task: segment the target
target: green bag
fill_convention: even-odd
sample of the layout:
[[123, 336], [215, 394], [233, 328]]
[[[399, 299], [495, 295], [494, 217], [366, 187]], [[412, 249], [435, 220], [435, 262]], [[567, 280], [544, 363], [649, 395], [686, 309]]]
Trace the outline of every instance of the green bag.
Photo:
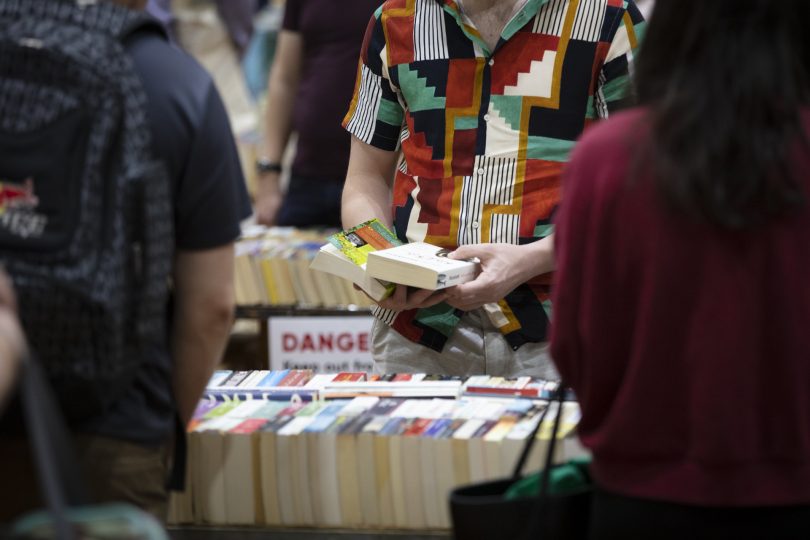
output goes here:
[[[552, 495], [563, 495], [587, 489], [591, 486], [591, 479], [588, 468], [592, 460], [590, 456], [571, 459], [566, 463], [555, 466], [551, 469], [549, 476], [548, 493]], [[541, 472], [536, 472], [517, 481], [508, 488], [504, 495], [504, 499], [511, 500], [532, 497], [536, 498], [540, 495]]]
[[[169, 540], [166, 530], [153, 516], [129, 504], [111, 503], [102, 505], [88, 506], [65, 509], [63, 517], [69, 525], [74, 538], [81, 539], [86, 538], [124, 540]], [[44, 540], [58, 537], [53, 514], [49, 511], [37, 511], [21, 517], [14, 523], [11, 533], [13, 538], [33, 540]]]

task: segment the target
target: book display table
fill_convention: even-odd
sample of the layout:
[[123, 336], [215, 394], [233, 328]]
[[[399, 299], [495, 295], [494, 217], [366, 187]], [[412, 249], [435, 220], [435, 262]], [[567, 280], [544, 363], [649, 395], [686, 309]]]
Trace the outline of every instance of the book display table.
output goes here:
[[284, 531], [291, 538], [304, 538], [307, 530], [317, 526], [315, 538], [373, 538], [380, 535], [410, 538], [445, 537], [450, 527], [447, 495], [455, 486], [509, 476], [527, 438], [542, 419], [526, 471], [538, 470], [549, 441], [551, 425], [559, 412], [562, 425], [555, 460], [569, 459], [583, 453], [573, 433], [580, 414], [577, 402], [567, 401], [562, 409], [547, 401], [557, 384], [539, 380], [477, 376], [466, 378], [412, 374], [372, 376], [360, 371], [318, 375], [308, 370], [219, 371], [214, 375], [189, 427], [188, 491], [172, 496], [169, 523], [184, 527], [181, 534], [208, 534], [234, 527], [248, 535], [258, 531]]

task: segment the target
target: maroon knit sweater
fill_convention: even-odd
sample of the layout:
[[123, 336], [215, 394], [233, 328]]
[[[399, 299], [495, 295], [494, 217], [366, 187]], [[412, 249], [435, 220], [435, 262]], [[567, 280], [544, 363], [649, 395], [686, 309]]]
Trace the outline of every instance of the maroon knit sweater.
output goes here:
[[[650, 135], [644, 110], [632, 110], [590, 128], [576, 148], [563, 183], [563, 202], [557, 220], [557, 265], [551, 351], [561, 373], [577, 394], [584, 412], [578, 433], [594, 455], [593, 473], [599, 486], [624, 495], [710, 506], [810, 504], [810, 202], [799, 215], [745, 232], [726, 232], [666, 210], [651, 177], [632, 173], [644, 139]], [[795, 156], [796, 167], [810, 195], [810, 157], [806, 153]], [[804, 123], [810, 133], [810, 118]]]

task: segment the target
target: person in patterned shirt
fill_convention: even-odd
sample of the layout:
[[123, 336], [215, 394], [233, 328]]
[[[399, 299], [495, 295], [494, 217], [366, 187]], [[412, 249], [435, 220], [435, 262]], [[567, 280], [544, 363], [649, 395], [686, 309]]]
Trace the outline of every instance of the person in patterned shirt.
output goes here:
[[397, 287], [393, 296], [379, 303], [372, 332], [375, 369], [385, 372], [417, 372], [558, 378], [547, 352], [547, 333], [550, 314], [549, 273], [554, 268], [552, 216], [560, 198], [560, 173], [577, 139], [586, 126], [628, 102], [630, 65], [646, 23], [632, 0], [389, 0], [373, 14], [363, 42], [355, 92], [343, 125], [352, 135], [351, 155], [342, 201], [342, 220], [346, 228], [374, 217], [393, 227], [403, 242], [423, 241], [456, 251], [451, 257], [479, 256], [483, 270], [473, 282], [437, 292]]

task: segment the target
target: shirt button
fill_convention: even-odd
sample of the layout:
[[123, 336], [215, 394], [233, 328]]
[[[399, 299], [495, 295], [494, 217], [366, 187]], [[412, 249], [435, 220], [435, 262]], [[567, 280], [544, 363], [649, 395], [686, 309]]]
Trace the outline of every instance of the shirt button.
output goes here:
[[477, 171], [478, 175], [484, 175], [485, 171], [484, 168], [478, 168]]
[[494, 59], [490, 59], [488, 63], [489, 66], [493, 66], [495, 62]]
[[472, 223], [472, 227], [475, 229], [479, 228], [479, 222], [475, 221], [473, 222]]
[[490, 118], [488, 114], [485, 114], [483, 118], [484, 121], [487, 122], [488, 122]]

